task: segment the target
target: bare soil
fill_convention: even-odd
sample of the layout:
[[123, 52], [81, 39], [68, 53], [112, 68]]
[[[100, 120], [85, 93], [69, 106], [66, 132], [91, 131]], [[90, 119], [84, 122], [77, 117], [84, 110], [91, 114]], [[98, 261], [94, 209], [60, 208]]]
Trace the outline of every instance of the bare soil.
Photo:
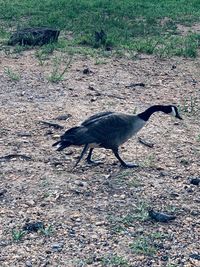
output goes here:
[[[123, 58], [102, 59], [97, 63], [96, 59], [82, 56], [74, 57], [70, 67], [63, 80], [56, 84], [49, 82], [47, 78], [51, 73], [53, 68], [52, 57], [41, 65], [35, 56], [35, 51], [27, 51], [20, 55], [5, 55], [2, 51], [0, 58], [0, 157], [13, 154], [28, 155], [32, 160], [24, 160], [20, 157], [0, 161], [0, 266], [66, 266], [139, 266], [200, 266], [200, 260], [192, 258], [192, 254], [200, 254], [200, 201], [199, 186], [190, 184], [191, 178], [200, 177], [200, 59], [189, 59], [177, 58], [161, 60], [151, 56], [141, 55], [136, 61]], [[58, 153], [51, 146], [64, 131], [43, 125], [38, 121], [49, 121], [57, 123], [67, 129], [79, 123], [88, 116], [100, 111], [111, 110], [129, 113], [142, 111], [154, 104], [175, 104], [179, 106], [184, 120], [181, 121], [161, 113], [153, 115], [146, 126], [133, 138], [123, 145], [120, 152], [123, 159], [139, 163], [141, 167], [133, 169], [123, 169], [109, 150], [95, 149], [94, 158], [103, 160], [104, 164], [97, 166], [90, 166], [83, 160], [78, 167], [72, 170], [73, 165], [80, 153], [81, 148], [70, 148]], [[47, 230], [45, 235], [40, 232], [26, 233], [18, 242], [13, 239], [12, 230], [21, 230], [26, 223], [42, 221]], [[168, 223], [155, 222], [149, 219], [146, 210], [141, 207], [151, 207], [158, 211], [176, 215], [176, 219]], [[143, 253], [133, 248], [136, 241], [157, 235], [145, 249]], [[15, 81], [3, 70], [7, 67], [20, 74], [20, 81]], [[138, 136], [154, 144], [153, 149], [138, 142]], [[72, 116], [64, 121], [55, 120], [59, 116], [68, 114]], [[62, 58], [62, 69], [68, 60], [67, 55], [55, 55]], [[145, 87], [125, 87], [133, 83], [144, 83]], [[88, 74], [82, 74], [87, 66], [93, 71]], [[123, 257], [128, 264], [118, 263]], [[156, 253], [148, 253], [152, 246]], [[51, 225], [52, 231], [48, 230]]]

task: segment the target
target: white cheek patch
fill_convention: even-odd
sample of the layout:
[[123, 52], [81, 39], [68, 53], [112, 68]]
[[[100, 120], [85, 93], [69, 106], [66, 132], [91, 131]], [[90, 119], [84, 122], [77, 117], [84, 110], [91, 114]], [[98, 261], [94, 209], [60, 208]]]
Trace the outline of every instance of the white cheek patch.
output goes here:
[[172, 110], [170, 114], [175, 117], [176, 117], [176, 111], [174, 107], [172, 107]]

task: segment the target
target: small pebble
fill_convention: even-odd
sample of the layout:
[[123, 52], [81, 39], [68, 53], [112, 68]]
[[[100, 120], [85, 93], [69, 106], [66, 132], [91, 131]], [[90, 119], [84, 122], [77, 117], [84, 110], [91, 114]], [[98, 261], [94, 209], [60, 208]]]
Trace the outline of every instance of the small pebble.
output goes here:
[[98, 239], [98, 236], [94, 234], [92, 236], [91, 234], [91, 239], [96, 240]]
[[23, 230], [25, 231], [32, 232], [37, 232], [39, 230], [44, 228], [44, 223], [42, 222], [33, 222], [31, 223], [27, 223], [23, 226]]
[[60, 252], [62, 249], [64, 245], [63, 243], [53, 243], [55, 244], [51, 244], [53, 245], [51, 246], [53, 251], [56, 252]]
[[83, 70], [83, 74], [90, 74], [92, 72], [88, 67]]
[[34, 206], [35, 205], [35, 201], [33, 200], [27, 200], [26, 203], [28, 206]]
[[160, 173], [161, 174], [159, 175], [163, 177], [168, 176], [168, 173], [164, 171], [161, 171]]
[[196, 210], [192, 210], [194, 211], [191, 211], [191, 215], [194, 216], [198, 216], [200, 213], [200, 211]]
[[191, 184], [196, 185], [198, 186], [200, 183], [200, 178], [192, 178], [190, 182]]
[[28, 267], [32, 267], [32, 263], [30, 261], [26, 261], [25, 266]]
[[76, 233], [74, 229], [70, 229], [68, 233], [69, 233], [70, 236], [75, 236]]
[[97, 97], [92, 97], [94, 98], [90, 98], [92, 99], [89, 101], [94, 102], [97, 100]]
[[193, 193], [193, 189], [192, 188], [188, 188], [185, 190], [189, 193]]
[[200, 254], [190, 254], [190, 256], [189, 254], [190, 258], [200, 261]]
[[100, 222], [96, 222], [95, 225], [97, 226], [101, 226], [105, 224], [105, 221], [98, 221]]
[[65, 115], [61, 115], [55, 118], [55, 120], [66, 120], [72, 116], [71, 114], [67, 114]]
[[87, 187], [88, 183], [87, 185], [87, 182], [79, 181], [81, 180], [77, 180], [73, 182], [75, 183], [73, 184], [75, 184], [82, 187]]
[[0, 189], [0, 196], [2, 196], [8, 191], [6, 189]]

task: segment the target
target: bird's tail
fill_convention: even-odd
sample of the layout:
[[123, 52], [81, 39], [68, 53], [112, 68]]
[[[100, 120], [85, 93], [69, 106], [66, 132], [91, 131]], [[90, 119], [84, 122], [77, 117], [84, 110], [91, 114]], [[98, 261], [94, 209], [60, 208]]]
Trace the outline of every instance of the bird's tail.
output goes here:
[[61, 139], [52, 145], [53, 146], [57, 146], [57, 151], [60, 151], [72, 145], [78, 146], [84, 144], [84, 142], [82, 137], [83, 131], [84, 133], [84, 128], [79, 126], [78, 127], [74, 127], [65, 132], [66, 133], [59, 138]]

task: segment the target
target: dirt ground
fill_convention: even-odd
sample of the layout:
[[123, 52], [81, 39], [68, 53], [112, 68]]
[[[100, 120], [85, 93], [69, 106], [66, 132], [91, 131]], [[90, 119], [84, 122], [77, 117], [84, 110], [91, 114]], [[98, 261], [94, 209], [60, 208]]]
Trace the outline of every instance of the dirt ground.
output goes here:
[[[133, 60], [123, 58], [97, 59], [84, 56], [74, 56], [70, 67], [63, 80], [56, 84], [49, 82], [47, 78], [53, 70], [53, 62], [52, 57], [41, 65], [33, 51], [26, 51], [21, 55], [5, 55], [2, 51], [0, 58], [0, 157], [14, 154], [30, 156], [31, 160], [16, 157], [0, 160], [0, 266], [32, 266], [75, 267], [88, 266], [131, 266], [135, 267], [148, 266], [200, 266], [200, 261], [193, 255], [200, 256], [200, 201], [199, 186], [190, 184], [191, 179], [200, 176], [200, 58], [194, 59], [177, 58], [161, 60], [153, 56], [142, 55]], [[95, 149], [94, 158], [103, 160], [104, 164], [97, 166], [90, 166], [83, 160], [72, 172], [72, 167], [80, 152], [81, 148], [70, 148], [58, 153], [52, 145], [65, 130], [58, 130], [40, 123], [40, 121], [49, 121], [57, 123], [67, 129], [82, 121], [88, 116], [100, 111], [111, 110], [129, 113], [142, 111], [154, 104], [175, 104], [181, 108], [182, 121], [161, 113], [154, 114], [144, 128], [133, 138], [123, 145], [120, 152], [123, 159], [139, 163], [140, 167], [128, 170], [121, 168], [117, 160], [109, 150]], [[44, 222], [46, 231], [28, 232], [19, 240], [14, 240], [13, 230], [20, 231], [27, 222], [39, 222]], [[155, 222], [147, 217], [147, 207], [177, 216], [175, 220], [168, 223]], [[16, 82], [5, 71], [5, 67], [20, 74], [20, 79]], [[138, 136], [155, 145], [151, 148], [139, 143]], [[55, 55], [62, 58], [62, 68], [68, 60], [67, 55]], [[127, 87], [132, 83], [144, 82], [145, 86]], [[66, 120], [57, 120], [56, 117], [71, 114]], [[92, 72], [84, 75], [83, 70], [88, 67]]]

